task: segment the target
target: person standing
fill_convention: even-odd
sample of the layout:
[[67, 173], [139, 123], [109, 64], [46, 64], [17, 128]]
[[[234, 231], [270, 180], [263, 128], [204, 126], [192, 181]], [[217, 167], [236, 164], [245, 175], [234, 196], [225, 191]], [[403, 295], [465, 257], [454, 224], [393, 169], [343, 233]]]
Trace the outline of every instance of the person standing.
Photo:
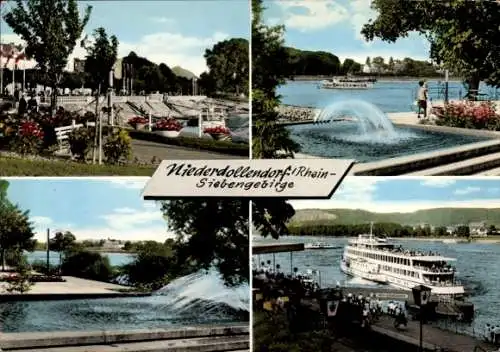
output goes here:
[[19, 100], [18, 109], [18, 115], [22, 116], [21, 117], [25, 115], [27, 108], [27, 102], [25, 94], [24, 93], [21, 95], [21, 99]]
[[418, 100], [418, 118], [420, 118], [420, 113], [422, 108], [423, 110], [423, 117], [426, 118], [427, 116], [427, 107], [428, 93], [427, 86], [425, 81], [419, 81]]

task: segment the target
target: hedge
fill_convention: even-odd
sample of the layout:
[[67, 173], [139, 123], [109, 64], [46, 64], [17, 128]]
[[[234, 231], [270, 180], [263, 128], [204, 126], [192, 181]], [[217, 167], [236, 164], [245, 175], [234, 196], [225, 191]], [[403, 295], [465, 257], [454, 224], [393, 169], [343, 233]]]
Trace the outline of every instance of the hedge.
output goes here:
[[86, 164], [69, 161], [49, 160], [33, 160], [9, 157], [0, 157], [0, 176], [152, 176], [157, 167], [153, 166], [125, 165], [104, 165]]

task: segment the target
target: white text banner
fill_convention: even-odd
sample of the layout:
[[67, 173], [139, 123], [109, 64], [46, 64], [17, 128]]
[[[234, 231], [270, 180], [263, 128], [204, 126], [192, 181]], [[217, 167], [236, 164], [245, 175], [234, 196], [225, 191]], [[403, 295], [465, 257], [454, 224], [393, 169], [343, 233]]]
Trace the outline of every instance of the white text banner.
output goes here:
[[175, 198], [202, 197], [262, 198], [267, 197], [293, 199], [329, 199], [354, 164], [354, 160], [334, 159], [255, 159], [251, 160], [163, 160], [145, 187], [143, 194], [144, 199], [157, 200]]

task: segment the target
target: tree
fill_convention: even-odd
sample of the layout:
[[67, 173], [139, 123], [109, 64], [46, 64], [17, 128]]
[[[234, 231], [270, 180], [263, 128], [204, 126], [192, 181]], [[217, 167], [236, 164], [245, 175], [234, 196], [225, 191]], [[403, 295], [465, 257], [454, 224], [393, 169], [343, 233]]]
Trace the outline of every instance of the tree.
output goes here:
[[113, 270], [109, 262], [109, 258], [98, 253], [84, 250], [76, 251], [71, 253], [65, 257], [61, 268], [64, 275], [73, 276], [92, 280], [107, 281], [112, 277]]
[[470, 231], [470, 227], [465, 225], [461, 225], [463, 226], [458, 226], [456, 229], [456, 235], [459, 237], [465, 237], [470, 238], [471, 234]]
[[277, 109], [280, 102], [275, 90], [279, 85], [284, 83], [288, 73], [287, 63], [288, 57], [283, 38], [284, 26], [271, 27], [264, 24], [262, 17], [263, 9], [262, 0], [252, 0], [252, 115], [254, 125], [252, 146], [254, 158], [276, 159], [293, 157], [294, 153], [300, 150], [299, 145], [290, 138], [289, 131], [278, 122], [278, 114]]
[[498, 24], [500, 20], [500, 3], [496, 1], [480, 1], [452, 0], [440, 2], [429, 0], [414, 1], [398, 0], [374, 0], [371, 7], [378, 12], [378, 17], [364, 25], [362, 33], [367, 40], [372, 40], [376, 37], [388, 42], [395, 42], [398, 38], [407, 37], [410, 32], [415, 31], [425, 35], [431, 44], [430, 57], [446, 68], [465, 77], [469, 90], [469, 96], [474, 100], [481, 80], [495, 87], [500, 87], [500, 42], [498, 38]]
[[30, 290], [33, 283], [31, 282], [32, 270], [30, 265], [29, 265], [25, 256], [21, 256], [20, 260], [16, 268], [16, 275], [13, 281], [9, 281], [6, 290], [8, 292], [18, 292], [22, 294]]
[[394, 71], [395, 65], [393, 57], [391, 55], [390, 59], [389, 57], [388, 68], [392, 74]]
[[370, 68], [371, 66], [371, 62], [370, 57], [367, 57], [365, 63], [366, 66]]
[[240, 38], [233, 38], [231, 39], [222, 41], [217, 43], [210, 49], [206, 49], [204, 56], [209, 70], [209, 74], [215, 82], [216, 91], [225, 92], [233, 92], [237, 94], [242, 93], [248, 96], [249, 74], [249, 44], [248, 40]]
[[107, 89], [109, 86], [110, 71], [112, 70], [117, 58], [118, 44], [117, 38], [113, 35], [109, 37], [104, 28], [100, 27], [94, 31], [93, 43], [89, 44], [86, 40], [82, 41], [81, 46], [85, 48], [87, 52], [85, 63], [85, 72], [88, 74], [90, 83], [95, 92], [95, 112], [96, 118], [93, 153], [93, 159], [95, 163], [96, 150], [98, 142], [98, 128], [102, 121], [99, 109], [99, 99], [101, 90]]
[[495, 235], [497, 234], [497, 230], [495, 226], [496, 225], [491, 225], [488, 227], [487, 234], [488, 235]]
[[36, 242], [33, 238], [34, 234], [32, 224], [29, 219], [29, 211], [22, 211], [18, 206], [13, 204], [8, 200], [7, 195], [8, 182], [0, 179], [0, 247], [2, 259], [2, 270], [5, 270], [5, 264], [6, 254], [8, 251], [25, 250], [33, 250]]
[[379, 74], [382, 73], [385, 65], [383, 57], [378, 56], [378, 57], [373, 58], [372, 63], [372, 65]]
[[62, 78], [63, 71], [67, 64], [69, 56], [73, 51], [90, 17], [92, 6], [87, 6], [83, 18], [80, 18], [77, 0], [15, 0], [11, 6], [12, 10], [5, 15], [5, 20], [12, 30], [26, 42], [26, 55], [35, 59], [39, 68], [45, 75], [46, 83], [52, 88], [51, 107], [53, 115], [57, 105], [57, 89]]
[[62, 263], [62, 255], [73, 247], [77, 238], [71, 233], [71, 232], [67, 231], [63, 233], [61, 232], [57, 232], [54, 237], [55, 238], [50, 239], [49, 244], [49, 249], [59, 253], [59, 260], [60, 266]]
[[213, 266], [217, 268], [228, 285], [236, 285], [249, 281], [249, 208], [248, 201], [235, 199], [218, 199], [190, 200], [182, 199], [169, 201], [162, 203], [162, 211], [168, 223], [168, 228], [178, 235], [177, 246], [177, 257], [180, 262], [191, 263], [194, 268], [208, 269]]

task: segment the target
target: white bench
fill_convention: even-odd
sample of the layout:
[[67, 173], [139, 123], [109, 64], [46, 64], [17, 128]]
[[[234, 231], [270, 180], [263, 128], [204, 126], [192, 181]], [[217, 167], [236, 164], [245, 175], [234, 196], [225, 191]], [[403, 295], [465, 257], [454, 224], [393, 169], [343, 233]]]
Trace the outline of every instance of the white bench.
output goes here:
[[[58, 149], [57, 153], [64, 154], [68, 154], [72, 156], [68, 139], [71, 132], [75, 129], [83, 127], [83, 124], [76, 124], [73, 119], [72, 125], [68, 126], [56, 127], [55, 129], [56, 137], [59, 149]], [[87, 127], [91, 127], [95, 126], [95, 122], [87, 122], [86, 125]]]

